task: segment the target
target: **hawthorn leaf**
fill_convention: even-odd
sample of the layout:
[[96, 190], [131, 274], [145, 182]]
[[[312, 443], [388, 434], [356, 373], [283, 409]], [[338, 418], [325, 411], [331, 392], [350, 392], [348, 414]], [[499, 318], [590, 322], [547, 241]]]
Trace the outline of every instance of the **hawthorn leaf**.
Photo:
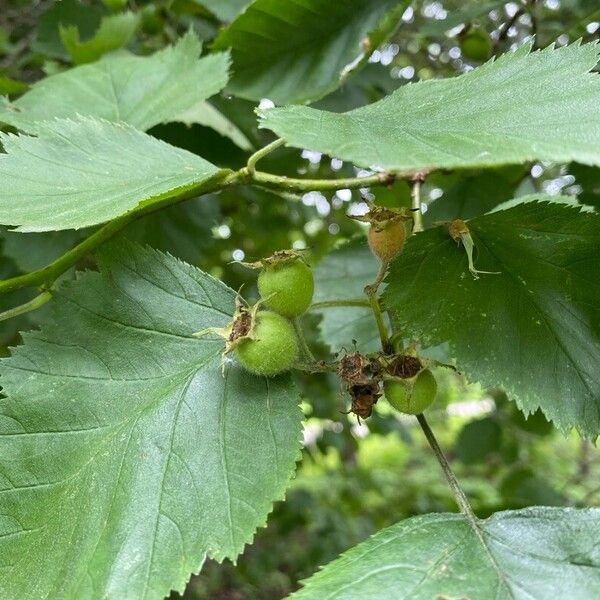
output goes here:
[[91, 39], [81, 40], [79, 30], [76, 25], [59, 26], [59, 32], [61, 40], [71, 57], [74, 63], [79, 64], [88, 63], [97, 60], [103, 55], [109, 52], [127, 46], [139, 26], [140, 16], [128, 11], [126, 12], [102, 17], [99, 28]]
[[270, 129], [292, 146], [321, 152], [365, 167], [376, 166], [390, 170], [425, 170], [439, 168], [482, 167], [539, 160], [566, 162], [573, 161], [600, 166], [600, 77], [591, 71], [598, 61], [598, 45], [575, 43], [566, 47], [532, 52], [530, 43], [458, 77], [423, 82], [404, 86], [378, 102], [344, 113], [336, 114], [307, 107], [294, 106], [260, 110], [261, 126]]
[[361, 61], [367, 51], [361, 44], [372, 30], [376, 29], [388, 11], [408, 3], [404, 0], [347, 0], [343, 2], [332, 2], [328, 0], [255, 0], [216, 38], [214, 49], [231, 49], [234, 73], [228, 89], [233, 94], [251, 100], [269, 99], [278, 104], [307, 102], [318, 99], [337, 88], [345, 74], [345, 70]]
[[37, 331], [23, 334], [24, 344], [13, 349], [11, 357], [0, 361], [1, 381], [7, 397], [0, 400], [0, 591], [3, 598], [129, 598], [162, 600], [173, 589], [182, 592], [190, 573], [199, 571], [205, 557], [235, 559], [265, 520], [274, 500], [282, 498], [299, 456], [302, 414], [298, 406], [299, 399], [289, 376], [268, 379], [255, 376], [230, 363], [221, 371], [223, 340], [215, 336], [194, 339], [190, 334], [203, 328], [225, 326], [234, 311], [235, 292], [198, 269], [155, 250], [128, 243], [113, 245], [99, 255], [100, 273], [87, 272], [57, 290], [50, 319]]
[[31, 45], [33, 51], [48, 57], [64, 60], [69, 60], [69, 55], [60, 39], [60, 27], [72, 25], [77, 27], [82, 37], [89, 38], [93, 36], [99, 25], [105, 12], [98, 4], [86, 5], [79, 0], [62, 0], [50, 4], [37, 20], [36, 27], [36, 36]]
[[45, 231], [86, 227], [113, 219], [145, 202], [156, 201], [189, 190], [190, 194], [196, 190], [200, 193], [204, 188], [227, 173], [198, 156], [165, 143], [122, 123], [116, 123], [80, 116], [77, 120], [57, 119], [39, 125], [38, 137], [6, 134], [0, 136], [6, 154], [0, 154], [0, 224], [16, 226], [20, 232]]
[[195, 105], [184, 111], [177, 116], [176, 120], [181, 122], [189, 126], [197, 124], [209, 127], [230, 140], [241, 149], [247, 151], [252, 150], [253, 146], [244, 133], [222, 112], [208, 102], [204, 101]]
[[452, 240], [445, 226], [431, 229], [410, 238], [401, 254], [393, 261], [386, 279], [388, 286], [384, 293], [384, 306], [394, 309], [400, 330], [427, 346], [448, 342], [459, 369], [471, 380], [479, 381], [486, 387], [502, 386], [527, 415], [538, 408], [562, 430], [567, 431], [574, 426], [585, 435], [596, 437], [600, 432], [600, 283], [597, 276], [600, 271], [600, 215], [566, 204], [528, 201], [507, 210], [490, 213], [467, 221], [475, 247], [474, 260], [476, 268], [500, 274], [481, 274], [477, 280], [468, 272], [466, 251]]
[[[314, 267], [315, 291], [313, 303], [332, 301], [367, 301], [363, 288], [375, 279], [378, 269], [378, 262], [370, 251], [364, 237], [361, 236], [342, 245], [330, 253]], [[327, 307], [311, 311], [322, 316], [319, 326], [322, 341], [327, 344], [334, 354], [345, 348], [350, 352], [356, 339], [359, 352], [379, 351], [381, 344], [371, 308], [367, 306], [357, 306]]]
[[347, 552], [304, 582], [305, 587], [290, 597], [296, 600], [362, 600], [366, 598], [373, 600], [431, 600], [435, 598], [474, 598], [502, 600], [530, 600], [534, 598], [568, 598], [572, 600], [587, 600], [600, 596], [600, 555], [597, 542], [600, 531], [600, 509], [585, 509], [533, 507], [521, 510], [499, 512], [484, 520], [477, 520], [476, 530], [464, 515], [446, 513], [421, 515], [405, 520], [383, 530]]
[[148, 57], [128, 55], [110, 55], [95, 63], [80, 66], [43, 79], [33, 85], [30, 90], [18, 99], [0, 106], [0, 121], [27, 132], [37, 132], [40, 121], [84, 115], [127, 123], [141, 130], [146, 130], [160, 123], [178, 120], [180, 114], [220, 91], [228, 81], [229, 57], [227, 53], [217, 53], [199, 59], [202, 46], [195, 34], [189, 32], [173, 46], [165, 48]]

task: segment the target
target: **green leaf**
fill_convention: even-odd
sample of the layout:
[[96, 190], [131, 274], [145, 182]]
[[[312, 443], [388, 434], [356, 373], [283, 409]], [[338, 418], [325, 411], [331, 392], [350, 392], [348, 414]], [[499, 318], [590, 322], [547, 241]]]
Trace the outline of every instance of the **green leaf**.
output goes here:
[[197, 37], [190, 31], [175, 44], [147, 57], [127, 55], [109, 56], [98, 62], [74, 68], [41, 80], [19, 99], [0, 107], [0, 121], [29, 132], [37, 132], [39, 122], [56, 118], [75, 117], [82, 114], [114, 121], [122, 121], [142, 130], [146, 130], [160, 123], [178, 120], [180, 114], [220, 91], [226, 83], [228, 76], [229, 58], [226, 53], [218, 53], [199, 59], [201, 44]]
[[502, 173], [495, 170], [488, 170], [484, 172], [466, 174], [461, 171], [450, 175], [434, 173], [427, 179], [427, 183], [443, 190], [443, 195], [428, 205], [427, 211], [424, 215], [424, 220], [427, 225], [456, 218], [467, 219], [486, 213], [508, 199], [512, 198], [515, 185]]
[[376, 166], [391, 170], [416, 170], [440, 168], [477, 167], [524, 162], [537, 159], [565, 162], [576, 160], [582, 163], [600, 165], [600, 76], [591, 72], [598, 60], [598, 45], [576, 43], [567, 47], [530, 52], [530, 44], [458, 77], [404, 86], [379, 102], [342, 114], [335, 114], [306, 107], [275, 108], [261, 111], [261, 126], [271, 129], [291, 146], [318, 151], [365, 167]]
[[18, 80], [12, 79], [0, 73], [0, 95], [8, 95], [19, 94], [25, 92], [29, 88], [29, 84]]
[[228, 138], [237, 146], [243, 150], [247, 151], [251, 150], [253, 146], [244, 133], [226, 116], [220, 111], [208, 102], [203, 101], [177, 115], [176, 120], [181, 122], [189, 126], [197, 124], [212, 128], [221, 135]]
[[600, 168], [583, 165], [576, 163], [572, 163], [568, 168], [570, 174], [576, 178], [576, 184], [581, 186], [582, 190], [578, 197], [579, 201], [583, 204], [593, 206], [600, 211]]
[[587, 435], [596, 436], [600, 431], [600, 304], [600, 285], [597, 275], [600, 270], [600, 216], [569, 205], [543, 202], [528, 202], [509, 209], [475, 218], [467, 223], [475, 246], [475, 267], [500, 274], [483, 274], [477, 280], [468, 272], [466, 251], [452, 240], [446, 227], [431, 229], [412, 237], [392, 264], [387, 278], [388, 286], [384, 294], [384, 305], [395, 309], [400, 329], [427, 346], [447, 342], [459, 368], [472, 380], [479, 381], [486, 387], [501, 385], [527, 414], [539, 408], [564, 431], [574, 426]]
[[116, 124], [85, 117], [74, 120], [61, 119], [39, 125], [39, 137], [4, 135], [0, 138], [7, 154], [0, 154], [0, 224], [17, 226], [21, 232], [80, 228], [110, 220], [150, 200], [155, 201], [207, 184], [226, 173], [199, 157], [183, 150], [178, 149], [124, 124]]
[[114, 598], [163, 599], [172, 588], [181, 591], [191, 572], [198, 572], [205, 557], [234, 559], [251, 539], [256, 528], [263, 525], [274, 500], [282, 498], [299, 454], [302, 417], [290, 376], [271, 379], [254, 377], [232, 363], [221, 373], [223, 342], [220, 338], [192, 338], [193, 331], [227, 324], [233, 311], [235, 292], [196, 268], [153, 250], [127, 244], [111, 248], [99, 257], [101, 273], [88, 272], [57, 290], [52, 319], [38, 332], [24, 334], [24, 345], [14, 348], [12, 357], [1, 361], [2, 384], [8, 397], [0, 400], [0, 524], [0, 590], [6, 598]]
[[215, 49], [231, 48], [234, 74], [228, 90], [233, 94], [252, 100], [268, 98], [277, 103], [301, 103], [321, 98], [339, 86], [345, 69], [361, 59], [365, 52], [360, 43], [378, 24], [387, 11], [406, 2], [398, 0], [347, 0], [343, 2], [332, 2], [328, 0], [255, 0], [231, 25], [220, 33], [214, 44]]
[[77, 27], [81, 35], [85, 38], [93, 36], [98, 27], [105, 12], [99, 5], [85, 5], [79, 0], [62, 0], [52, 3], [39, 19], [37, 25], [37, 35], [32, 44], [32, 50], [49, 57], [68, 60], [69, 56], [61, 42], [59, 30], [60, 26], [66, 26], [73, 25]]
[[548, 598], [568, 598], [572, 600], [587, 600], [600, 596], [600, 557], [596, 546], [600, 524], [600, 510], [535, 507], [523, 510], [500, 512], [477, 524], [477, 534], [464, 515], [456, 514], [431, 514], [414, 517], [387, 528], [350, 550], [305, 582], [305, 588], [290, 597], [299, 600], [361, 600], [365, 599], [430, 600], [437, 598], [471, 598], [503, 600], [525, 600]]
[[137, 30], [140, 20], [139, 15], [129, 12], [102, 17], [99, 28], [91, 38], [83, 41], [80, 38], [80, 33], [77, 25], [59, 26], [59, 32], [61, 40], [75, 64], [81, 64], [95, 61], [108, 52], [121, 48], [127, 45]]
[[534, 471], [526, 467], [519, 466], [510, 472], [499, 484], [498, 489], [503, 498], [504, 505], [513, 508], [520, 508], [532, 505], [539, 504], [546, 506], [558, 506], [562, 505], [567, 501], [565, 497], [554, 489], [548, 482], [536, 475]]
[[462, 428], [460, 432], [454, 449], [458, 459], [465, 464], [473, 464], [485, 461], [488, 456], [498, 451], [500, 447], [502, 439], [502, 429], [495, 419], [491, 417], [486, 417], [471, 421]]
[[[364, 287], [375, 279], [378, 269], [378, 263], [368, 248], [365, 238], [361, 236], [339, 247], [326, 256], [314, 269], [315, 287], [314, 303], [322, 302], [355, 300], [366, 301]], [[372, 311], [369, 306], [344, 306], [315, 309], [314, 313], [322, 315], [322, 319], [319, 326], [322, 340], [328, 345], [334, 354], [344, 348], [351, 351], [355, 339], [361, 352], [372, 352], [380, 349], [380, 342]]]
[[34, 234], [30, 233], [26, 235], [8, 230], [0, 231], [0, 237], [3, 241], [3, 255], [9, 257], [22, 272], [27, 272], [42, 268], [65, 253], [85, 236], [86, 232], [69, 230], [57, 232], [53, 231]]

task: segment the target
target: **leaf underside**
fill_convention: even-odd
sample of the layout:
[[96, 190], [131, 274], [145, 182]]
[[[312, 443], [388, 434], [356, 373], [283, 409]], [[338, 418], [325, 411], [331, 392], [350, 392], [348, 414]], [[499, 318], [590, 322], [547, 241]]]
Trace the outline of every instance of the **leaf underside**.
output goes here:
[[305, 587], [290, 597], [299, 600], [388, 600], [419, 600], [471, 598], [502, 600], [527, 600], [547, 598], [568, 598], [572, 600], [587, 600], [600, 597], [600, 555], [597, 544], [600, 533], [600, 509], [579, 510], [567, 508], [532, 507], [522, 510], [497, 513], [485, 521], [478, 521], [479, 536], [462, 514], [431, 514], [413, 517], [381, 531], [368, 540], [353, 548], [305, 582]]
[[0, 177], [3, 183], [0, 189], [0, 223], [19, 227], [19, 231], [44, 231], [86, 227], [113, 219], [144, 202], [170, 196], [222, 176], [225, 172], [198, 156], [165, 143], [122, 123], [114, 123], [80, 116], [77, 120], [60, 119], [40, 125], [38, 137], [7, 135], [1, 137], [6, 154], [0, 154]]
[[341, 114], [336, 114], [307, 107], [294, 106], [261, 110], [261, 126], [272, 130], [291, 146], [318, 151], [366, 167], [375, 166], [390, 170], [424, 170], [438, 168], [481, 167], [525, 162], [538, 159], [566, 162], [572, 160], [600, 166], [600, 78], [597, 73], [590, 73], [598, 61], [598, 44], [575, 44], [566, 47], [532, 52], [529, 44], [458, 77], [406, 85], [378, 102]]
[[0, 594], [5, 598], [127, 598], [162, 599], [172, 588], [182, 591], [190, 573], [199, 571], [205, 556], [234, 559], [251, 539], [256, 528], [263, 525], [275, 499], [281, 499], [298, 459], [301, 417], [296, 394], [288, 376], [268, 380], [250, 375], [231, 363], [221, 375], [222, 339], [190, 337], [194, 331], [226, 324], [233, 312], [235, 292], [202, 272], [167, 255], [128, 243], [109, 247], [99, 258], [101, 274], [89, 272], [59, 289], [53, 305], [53, 318], [38, 332], [24, 333], [24, 343], [0, 363], [3, 390], [8, 396], [0, 401]]

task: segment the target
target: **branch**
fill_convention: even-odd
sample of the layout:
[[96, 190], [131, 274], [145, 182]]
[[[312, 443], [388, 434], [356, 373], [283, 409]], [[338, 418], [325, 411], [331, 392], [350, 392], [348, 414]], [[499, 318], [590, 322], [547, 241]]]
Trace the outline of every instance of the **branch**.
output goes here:
[[285, 143], [285, 139], [278, 139], [264, 147], [256, 152], [250, 156], [247, 162], [246, 168], [248, 175], [252, 176], [256, 171], [255, 167], [258, 161], [260, 160], [281, 146]]
[[4, 321], [37, 309], [46, 303], [52, 298], [52, 294], [48, 291], [44, 291], [33, 299], [23, 304], [0, 313], [0, 321]]
[[417, 419], [424, 433], [426, 438], [436, 457], [443, 471], [449, 485], [454, 495], [459, 508], [470, 520], [477, 521], [477, 519], [466, 496], [460, 486], [456, 477], [453, 472], [430, 427], [424, 415], [419, 413]]
[[0, 281], [0, 294], [27, 287], [34, 287], [44, 285], [50, 285], [61, 275], [74, 266], [83, 258], [111, 238], [129, 224], [143, 216], [179, 202], [222, 189], [238, 182], [241, 177], [240, 172], [230, 172], [216, 180], [205, 181], [193, 187], [144, 206], [135, 209], [107, 223], [83, 241], [45, 267], [23, 275]]
[[400, 173], [391, 173], [385, 172], [363, 177], [346, 178], [329, 180], [317, 179], [296, 179], [272, 174], [259, 171], [248, 173], [249, 182], [254, 183], [264, 187], [286, 191], [308, 192], [313, 191], [335, 191], [341, 189], [353, 189], [365, 187], [380, 186], [387, 186], [392, 184], [396, 178], [402, 176]]
[[314, 303], [310, 306], [308, 310], [316, 310], [324, 308], [351, 307], [369, 307], [370, 305], [369, 300], [360, 298], [362, 299], [335, 300], [323, 301]]

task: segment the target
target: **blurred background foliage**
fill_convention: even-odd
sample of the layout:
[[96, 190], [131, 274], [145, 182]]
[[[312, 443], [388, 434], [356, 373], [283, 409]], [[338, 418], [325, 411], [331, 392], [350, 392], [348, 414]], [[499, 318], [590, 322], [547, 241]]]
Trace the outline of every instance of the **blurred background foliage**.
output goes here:
[[[277, 599], [298, 587], [297, 582], [380, 528], [419, 513], [456, 510], [453, 498], [413, 418], [398, 418], [382, 400], [373, 416], [359, 427], [354, 417], [340, 413], [347, 408], [337, 380], [330, 375], [297, 376], [306, 416], [304, 459], [285, 503], [278, 503], [268, 522], [235, 565], [207, 563], [199, 576], [192, 578], [184, 597], [192, 599]], [[450, 371], [438, 371], [439, 396], [428, 416], [478, 515], [536, 504], [578, 506], [600, 505], [600, 453], [591, 443], [556, 431], [539, 412], [526, 419], [501, 390], [484, 390]], [[282, 196], [260, 189], [237, 188], [187, 202], [134, 222], [122, 235], [173, 254], [213, 274], [251, 298], [254, 294], [255, 274], [240, 264], [288, 247], [305, 250], [315, 264], [341, 241], [362, 233], [362, 227], [346, 215], [363, 213], [368, 202], [397, 207], [409, 203], [409, 187], [402, 181], [388, 189]], [[445, 0], [416, 2], [405, 10], [395, 36], [375, 51], [365, 68], [315, 105], [337, 112], [374, 102], [405, 84], [463, 73], [533, 37], [537, 47], [599, 38], [600, 6], [597, 0], [529, 0], [518, 2]], [[117, 51], [147, 55], [174, 42], [191, 27], [203, 41], [207, 53], [217, 32], [249, 3], [245, 0], [96, 1], [0, 0], [0, 95], [16, 98], [38, 79]], [[537, 192], [566, 195], [584, 204], [600, 207], [600, 169], [584, 165], [533, 164], [481, 171], [441, 172], [430, 176], [423, 187], [426, 225], [458, 217], [469, 218], [488, 211], [510, 198]], [[218, 165], [239, 169], [252, 151], [271, 141], [268, 132], [257, 130], [253, 102], [223, 95], [211, 98], [212, 116], [205, 125], [174, 123], [156, 126], [150, 134], [201, 155]], [[11, 233], [5, 229], [0, 232], [0, 279], [44, 266], [91, 232], [87, 230], [32, 234]], [[352, 166], [314, 152], [282, 149], [261, 162], [262, 170], [299, 177], [324, 178], [356, 174]], [[18, 332], [35, 326], [48, 313], [46, 308], [0, 325], [0, 355], [20, 340]], [[320, 355], [327, 358], [329, 349], [319, 337], [319, 313], [306, 317], [307, 336]], [[1, 310], [26, 301], [34, 292], [25, 289], [0, 298]], [[95, 268], [92, 257], [76, 268]]]

